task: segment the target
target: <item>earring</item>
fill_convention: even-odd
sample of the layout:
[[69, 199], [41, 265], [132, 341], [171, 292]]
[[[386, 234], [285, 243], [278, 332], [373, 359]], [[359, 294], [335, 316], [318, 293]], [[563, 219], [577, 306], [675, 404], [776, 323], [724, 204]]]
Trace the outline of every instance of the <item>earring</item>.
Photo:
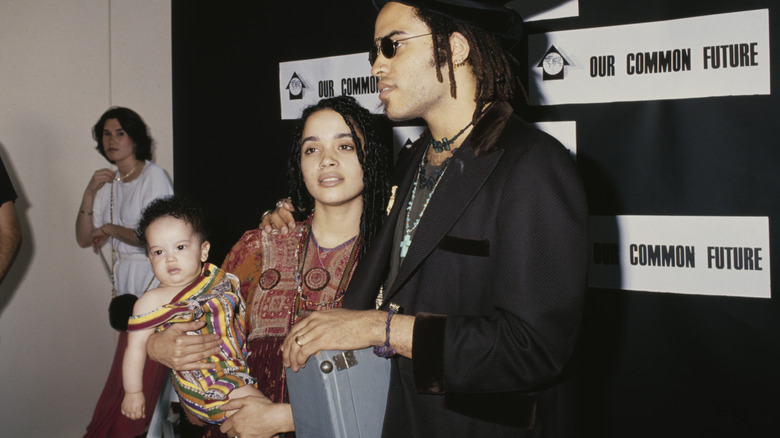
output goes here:
[[455, 61], [453, 65], [453, 69], [456, 71], [459, 68], [465, 65], [465, 60], [461, 59], [456, 61]]

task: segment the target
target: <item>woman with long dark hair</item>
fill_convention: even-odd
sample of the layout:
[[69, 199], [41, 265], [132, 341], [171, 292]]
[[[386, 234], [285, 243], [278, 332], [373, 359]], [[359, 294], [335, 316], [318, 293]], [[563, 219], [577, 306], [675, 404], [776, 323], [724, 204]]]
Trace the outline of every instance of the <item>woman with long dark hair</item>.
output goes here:
[[[220, 426], [208, 425], [206, 437], [229, 436], [272, 436], [294, 430], [292, 412], [288, 403], [284, 370], [280, 348], [289, 329], [313, 312], [341, 307], [342, 299], [355, 267], [371, 243], [384, 218], [390, 190], [390, 149], [379, 142], [373, 124], [373, 116], [352, 97], [340, 96], [324, 100], [305, 109], [297, 127], [289, 160], [289, 185], [297, 210], [295, 227], [286, 235], [266, 233], [260, 228], [246, 232], [226, 257], [223, 269], [236, 275], [240, 281], [240, 289], [247, 302], [247, 341], [249, 373], [258, 380], [258, 388], [267, 398], [247, 397], [229, 402], [222, 409], [239, 409]], [[208, 343], [182, 333], [197, 329], [198, 325], [180, 324], [179, 333], [173, 327], [150, 338], [149, 355], [176, 369], [188, 369], [195, 366], [192, 361], [200, 358], [185, 345], [195, 342], [198, 350]]]
[[[370, 114], [351, 97], [342, 96], [323, 100], [304, 111], [297, 128], [289, 161], [289, 183], [293, 200], [298, 207], [296, 227], [288, 235], [268, 234], [259, 229], [247, 232], [226, 257], [224, 268], [242, 279], [241, 290], [247, 293], [249, 369], [257, 379], [259, 388], [270, 400], [248, 397], [235, 402], [241, 408], [221, 426], [230, 437], [252, 430], [272, 435], [293, 430], [292, 417], [287, 398], [284, 370], [280, 348], [289, 329], [311, 312], [339, 307], [355, 266], [371, 242], [384, 216], [389, 193], [389, 150], [378, 142]], [[207, 430], [206, 437], [223, 436], [213, 427]]]

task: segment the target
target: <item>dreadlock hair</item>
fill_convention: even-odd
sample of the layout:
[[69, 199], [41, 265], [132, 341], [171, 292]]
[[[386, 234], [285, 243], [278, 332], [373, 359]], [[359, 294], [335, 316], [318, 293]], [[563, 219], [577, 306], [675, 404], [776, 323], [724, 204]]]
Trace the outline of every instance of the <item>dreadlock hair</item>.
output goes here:
[[517, 86], [525, 94], [520, 78], [516, 74], [519, 64], [515, 57], [504, 48], [499, 37], [464, 23], [436, 13], [420, 8], [416, 8], [417, 15], [430, 29], [433, 40], [433, 51], [439, 82], [443, 82], [442, 67], [446, 62], [448, 66], [451, 97], [457, 98], [457, 90], [449, 38], [453, 32], [459, 32], [465, 37], [470, 46], [469, 58], [464, 61], [469, 64], [476, 78], [476, 108], [472, 118], [475, 123], [480, 117], [485, 104], [495, 101], [512, 101]]
[[180, 220], [190, 225], [194, 233], [204, 242], [208, 240], [208, 226], [205, 214], [201, 207], [188, 198], [178, 195], [172, 195], [158, 198], [147, 205], [144, 209], [140, 220], [135, 231], [140, 243], [148, 251], [149, 248], [146, 234], [148, 227], [155, 221], [161, 218], [168, 217], [172, 217]]
[[[392, 159], [389, 148], [380, 142], [374, 126], [373, 116], [351, 96], [339, 96], [331, 98], [322, 99], [318, 103], [305, 108], [295, 130], [294, 138], [288, 164], [288, 182], [293, 203], [296, 207], [296, 219], [302, 219], [313, 211], [314, 200], [307, 190], [303, 178], [301, 164], [302, 135], [306, 121], [313, 114], [322, 110], [330, 109], [340, 114], [348, 127], [356, 145], [356, 153], [362, 168], [364, 188], [362, 192], [363, 208], [360, 223], [360, 233], [362, 241], [358, 256], [360, 259], [370, 246], [386, 215], [386, 208], [390, 192], [390, 176]], [[358, 133], [366, 140], [363, 145]]]

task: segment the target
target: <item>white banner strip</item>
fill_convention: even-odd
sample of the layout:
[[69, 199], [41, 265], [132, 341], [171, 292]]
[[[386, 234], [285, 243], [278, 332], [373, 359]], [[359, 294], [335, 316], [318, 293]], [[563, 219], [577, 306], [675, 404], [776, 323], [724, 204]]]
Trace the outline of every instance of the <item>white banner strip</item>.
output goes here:
[[771, 298], [769, 221], [767, 217], [702, 217], [680, 216], [591, 216], [590, 223], [591, 256], [589, 274], [589, 287], [705, 295]]
[[350, 95], [356, 98], [360, 104], [375, 114], [383, 114], [383, 109], [379, 100], [377, 86], [378, 79], [371, 75], [367, 52], [355, 54], [279, 63], [279, 72], [281, 112], [282, 119], [295, 119], [299, 118], [303, 109], [308, 106], [317, 103], [320, 99], [342, 95]]
[[770, 93], [769, 11], [765, 9], [665, 21], [538, 34], [529, 36], [530, 100], [532, 105], [546, 105], [675, 99], [735, 95], [764, 95]]

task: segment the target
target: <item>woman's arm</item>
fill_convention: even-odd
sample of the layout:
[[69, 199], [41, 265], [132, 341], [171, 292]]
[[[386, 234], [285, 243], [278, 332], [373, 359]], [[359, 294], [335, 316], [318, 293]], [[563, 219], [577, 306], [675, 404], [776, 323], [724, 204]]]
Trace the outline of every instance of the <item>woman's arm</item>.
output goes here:
[[275, 403], [266, 397], [259, 397], [251, 396], [232, 400], [223, 406], [223, 410], [239, 410], [227, 418], [220, 428], [221, 431], [229, 436], [238, 436], [245, 438], [273, 437], [277, 434], [294, 431], [294, 424], [290, 405], [286, 403]]
[[141, 246], [134, 229], [114, 224], [105, 224], [99, 228], [103, 235], [110, 237], [113, 237], [127, 244], [134, 246]]
[[85, 248], [93, 244], [93, 233], [95, 229], [93, 222], [93, 208], [94, 200], [98, 190], [106, 183], [111, 183], [115, 175], [110, 169], [104, 168], [96, 171], [90, 180], [84, 192], [77, 216], [76, 221], [76, 237], [78, 245]]

